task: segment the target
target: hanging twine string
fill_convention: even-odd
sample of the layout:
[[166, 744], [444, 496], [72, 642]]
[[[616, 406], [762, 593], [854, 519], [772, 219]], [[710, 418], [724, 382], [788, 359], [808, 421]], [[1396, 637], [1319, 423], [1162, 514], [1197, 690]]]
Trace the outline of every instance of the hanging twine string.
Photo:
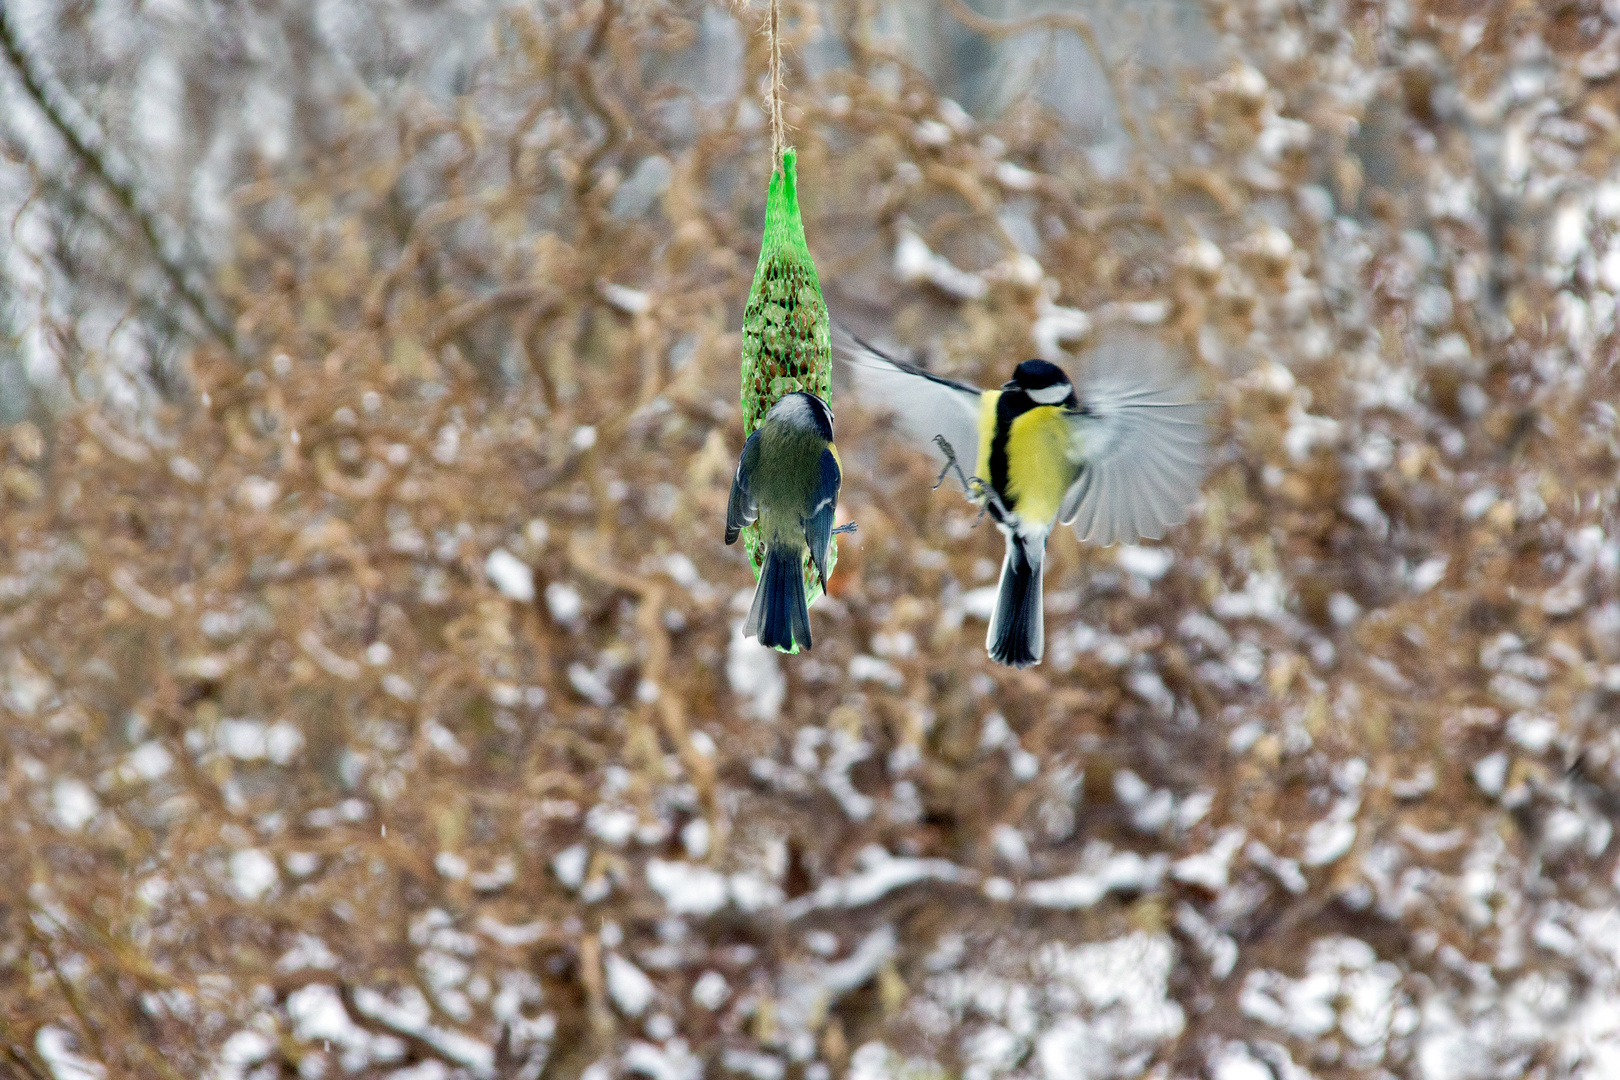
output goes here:
[[783, 116], [783, 82], [781, 66], [780, 19], [780, 0], [770, 0], [767, 25], [767, 33], [770, 51], [769, 75], [770, 79], [768, 103], [772, 144], [772, 158], [773, 172], [781, 171], [786, 143], [786, 126]]

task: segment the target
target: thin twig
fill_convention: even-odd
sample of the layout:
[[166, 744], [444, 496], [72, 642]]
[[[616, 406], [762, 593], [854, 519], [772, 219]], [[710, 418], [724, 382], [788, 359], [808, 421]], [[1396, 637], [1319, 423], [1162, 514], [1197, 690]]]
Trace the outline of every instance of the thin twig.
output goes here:
[[558, 305], [548, 289], [531, 285], [517, 285], [497, 289], [487, 295], [462, 302], [448, 311], [431, 325], [426, 335], [430, 350], [436, 352], [449, 339], [477, 321], [502, 308], [517, 306], [527, 306], [536, 310], [542, 315]]
[[0, 1061], [8, 1061], [19, 1071], [17, 1075], [25, 1076], [31, 1080], [51, 1080], [52, 1075], [43, 1062], [36, 1060], [34, 1053], [30, 1048], [16, 1041], [9, 1023], [4, 1016], [0, 1016]]
[[[126, 245], [130, 242], [123, 228], [104, 214], [73, 183], [46, 173], [31, 162], [26, 162], [31, 179], [36, 188], [57, 205], [66, 209], [70, 220], [89, 220], [116, 241]], [[148, 296], [134, 295], [129, 298], [129, 308], [140, 312], [142, 316], [173, 337], [186, 338], [190, 333], [182, 324], [181, 320], [158, 300]], [[72, 267], [71, 275], [83, 281], [113, 284], [118, 276], [107, 263], [91, 262]], [[16, 234], [16, 217], [11, 224], [12, 235]]]
[[0, 49], [16, 70], [28, 94], [85, 169], [95, 176], [137, 225], [154, 258], [172, 288], [213, 337], [240, 356], [239, 344], [227, 319], [220, 314], [206, 290], [185, 267], [180, 254], [165, 243], [157, 215], [142, 198], [128, 169], [99, 131], [95, 123], [61, 83], [36, 60], [24, 46], [9, 7], [0, 2]]
[[1093, 55], [1108, 84], [1115, 101], [1121, 122], [1134, 142], [1140, 142], [1140, 132], [1131, 114], [1122, 84], [1102, 49], [1090, 21], [1078, 14], [1070, 12], [1045, 12], [1013, 20], [998, 20], [979, 14], [964, 0], [943, 0], [944, 5], [954, 18], [973, 31], [993, 39], [1000, 39], [1035, 30], [1059, 31], [1066, 30], [1078, 35]]
[[[28, 936], [44, 959], [52, 979], [77, 1021], [82, 1035], [89, 1044], [88, 1049], [93, 1060], [105, 1067], [111, 1061], [99, 1029], [90, 1019], [87, 1003], [77, 986], [62, 970], [54, 944], [33, 917], [24, 922]], [[65, 932], [67, 928], [45, 912], [41, 912]]]

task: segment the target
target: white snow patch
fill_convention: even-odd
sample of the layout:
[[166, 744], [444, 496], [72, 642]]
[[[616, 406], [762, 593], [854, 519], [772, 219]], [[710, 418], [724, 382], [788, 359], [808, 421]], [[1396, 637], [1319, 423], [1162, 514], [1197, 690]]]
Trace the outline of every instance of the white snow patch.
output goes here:
[[1509, 762], [1506, 753], [1498, 751], [1485, 756], [1476, 762], [1472, 770], [1472, 775], [1476, 783], [1486, 794], [1494, 796], [1500, 795], [1504, 787]]
[[1094, 321], [1084, 310], [1058, 305], [1043, 297], [1037, 303], [1037, 316], [1031, 328], [1031, 334], [1038, 356], [1054, 360], [1061, 357], [1065, 343], [1083, 339], [1091, 333]]
[[[492, 1076], [494, 1061], [494, 1047], [455, 1030], [437, 1027], [430, 1023], [433, 1012], [423, 993], [411, 986], [393, 998], [366, 987], [355, 990], [354, 1001], [356, 1009], [365, 1016], [400, 1031], [412, 1034], [434, 1047], [439, 1056], [479, 1077]], [[440, 999], [443, 1003], [447, 995], [440, 993]], [[424, 958], [436, 954], [423, 953]]]
[[932, 251], [921, 237], [908, 229], [903, 229], [898, 237], [894, 258], [895, 273], [904, 282], [912, 284], [926, 283], [959, 300], [981, 300], [988, 292], [989, 285], [982, 276], [961, 270], [945, 258]]
[[1257, 618], [1276, 621], [1284, 612], [1287, 590], [1280, 574], [1253, 572], [1248, 575], [1243, 591], [1225, 593], [1215, 597], [1211, 604], [1212, 613], [1220, 619]]
[[522, 603], [532, 603], [536, 596], [536, 591], [533, 572], [529, 566], [503, 548], [495, 548], [485, 560], [485, 573], [500, 592], [512, 600]]
[[1278, 1075], [1270, 1065], [1254, 1058], [1241, 1042], [1228, 1042], [1212, 1053], [1207, 1062], [1212, 1080], [1276, 1080]]
[[268, 1037], [259, 1031], [244, 1029], [233, 1033], [225, 1042], [220, 1050], [221, 1077], [239, 1077], [247, 1069], [265, 1060], [274, 1049], [274, 1045]]
[[1176, 924], [1209, 960], [1211, 974], [1218, 979], [1225, 979], [1235, 967], [1238, 956], [1237, 942], [1228, 934], [1220, 932], [1190, 903], [1183, 902], [1177, 906]]
[[1253, 840], [1246, 847], [1244, 853], [1251, 862], [1272, 874], [1283, 886], [1296, 895], [1303, 893], [1308, 884], [1296, 860], [1278, 856], [1258, 840]]
[[[546, 586], [545, 597], [548, 611], [558, 623], [569, 624], [578, 620], [583, 610], [583, 599], [577, 589], [564, 582], [552, 582]], [[532, 571], [530, 577], [531, 599], [533, 586]]]
[[646, 875], [649, 886], [662, 897], [671, 914], [709, 915], [724, 906], [727, 898], [727, 884], [723, 875], [711, 869], [684, 862], [669, 862], [654, 858], [647, 863]]
[[1140, 1075], [1153, 1049], [1181, 1033], [1186, 1022], [1180, 1006], [1166, 999], [1168, 978], [1176, 952], [1168, 937], [1138, 932], [1108, 941], [1076, 947], [1053, 943], [1041, 948], [1037, 962], [1085, 1007], [1084, 1011], [1064, 1016], [1035, 1039], [1035, 1057], [1046, 1080], [1105, 1080], [1110, 1077]]
[[1436, 556], [1428, 559], [1418, 565], [1411, 573], [1410, 581], [1412, 590], [1419, 594], [1429, 591], [1443, 580], [1449, 565], [1449, 558], [1442, 556]]
[[59, 827], [68, 831], [80, 831], [100, 812], [99, 799], [86, 783], [74, 777], [64, 777], [57, 780], [52, 788], [52, 816]]
[[239, 483], [236, 491], [237, 499], [254, 511], [266, 511], [280, 496], [280, 487], [277, 482], [256, 476], [248, 476]]
[[644, 313], [651, 309], [653, 298], [648, 292], [611, 282], [602, 282], [599, 287], [604, 300], [613, 307], [625, 314], [636, 315]]
[[873, 681], [897, 690], [902, 688], [905, 680], [902, 672], [892, 664], [877, 657], [865, 654], [858, 654], [850, 658], [848, 668], [850, 676], [856, 682]]
[[552, 861], [553, 870], [561, 882], [570, 888], [577, 889], [583, 882], [590, 854], [583, 844], [575, 844], [559, 852]]
[[999, 183], [1011, 190], [1022, 192], [1033, 190], [1037, 187], [1040, 179], [1039, 175], [1012, 162], [1006, 160], [997, 163], [994, 169], [994, 176]]
[[520, 948], [534, 944], [543, 938], [550, 929], [550, 925], [541, 919], [529, 923], [514, 925], [501, 922], [487, 915], [482, 915], [477, 923], [478, 929], [496, 943], [507, 947]]
[[776, 651], [742, 635], [743, 620], [734, 622], [727, 655], [726, 670], [727, 680], [733, 692], [747, 701], [747, 711], [757, 719], [768, 722], [777, 718], [786, 695], [786, 682]]
[[[722, 1056], [722, 1064], [727, 1071], [742, 1074], [756, 1080], [782, 1080], [786, 1073], [786, 1067], [779, 1057], [759, 1051], [733, 1047], [725, 1050]], [[866, 1080], [888, 1080], [889, 1073], [879, 1073], [869, 1077], [859, 1073]], [[857, 1080], [858, 1071], [853, 1057], [848, 1080]], [[857, 1051], [855, 1058], [859, 1058], [861, 1051]]]
[[1550, 715], [1539, 713], [1519, 712], [1510, 716], [1505, 726], [1505, 732], [1512, 741], [1532, 754], [1544, 754], [1552, 745], [1560, 731], [1558, 721]]
[[730, 876], [727, 883], [732, 901], [744, 912], [756, 912], [780, 905], [783, 899], [783, 893], [777, 885], [757, 875], [749, 873], [738, 873]]
[[921, 881], [960, 882], [970, 880], [972, 874], [948, 860], [905, 857], [896, 857], [877, 845], [870, 845], [859, 854], [862, 869], [850, 875], [826, 880], [811, 894], [796, 901], [790, 906], [794, 915], [811, 908], [856, 907], [872, 903], [895, 890]]
[[628, 1016], [639, 1016], [652, 1002], [656, 994], [656, 987], [648, 976], [632, 963], [617, 953], [609, 952], [604, 961], [604, 966], [608, 993], [622, 1013]]
[[1353, 821], [1331, 818], [1311, 824], [1307, 830], [1301, 858], [1306, 866], [1321, 866], [1334, 862], [1349, 851], [1355, 840], [1357, 829]]
[[1147, 891], [1156, 888], [1162, 880], [1169, 863], [1168, 857], [1160, 852], [1147, 857], [1131, 851], [1117, 852], [1105, 841], [1091, 841], [1083, 851], [1080, 860], [1082, 869], [1063, 877], [1027, 883], [1020, 891], [1023, 901], [1037, 906], [1061, 909], [1081, 909], [1093, 906], [1109, 893], [1115, 891]]
[[1309, 414], [1296, 408], [1291, 414], [1289, 426], [1283, 436], [1283, 445], [1292, 460], [1299, 461], [1306, 459], [1314, 448], [1321, 446], [1331, 447], [1338, 441], [1341, 429], [1340, 423], [1330, 418]]
[[231, 891], [240, 899], [249, 902], [257, 902], [275, 885], [279, 877], [279, 871], [273, 858], [263, 850], [254, 848], [233, 852], [228, 861]]
[[689, 856], [695, 859], [703, 859], [707, 854], [711, 845], [712, 830], [707, 820], [696, 817], [681, 828], [680, 837], [682, 844]]
[[1167, 789], [1152, 787], [1132, 770], [1122, 769], [1115, 772], [1113, 783], [1116, 798], [1130, 810], [1132, 824], [1138, 830], [1149, 834], [1158, 832], [1170, 823], [1175, 813], [1175, 802], [1173, 793]]
[[173, 766], [174, 759], [172, 753], [158, 740], [149, 740], [136, 747], [128, 756], [119, 773], [127, 780], [154, 781], [167, 774]]
[[278, 764], [287, 764], [303, 747], [304, 737], [297, 727], [283, 720], [269, 726], [261, 721], [226, 717], [215, 728], [215, 744], [223, 754], [238, 760], [247, 761], [270, 760]]
[[298, 989], [288, 996], [285, 1009], [293, 1024], [293, 1036], [305, 1042], [327, 1042], [337, 1044], [362, 1062], [366, 1060], [373, 1039], [368, 1033], [355, 1024], [344, 1007], [335, 988], [324, 983], [315, 983]]
[[715, 970], [704, 971], [693, 985], [692, 994], [693, 1000], [702, 1007], [711, 1011], [718, 1009], [730, 997], [730, 989], [725, 977]]
[[215, 742], [222, 753], [239, 760], [259, 760], [267, 756], [265, 724], [260, 721], [245, 719], [227, 718], [219, 721], [215, 730]]
[[321, 939], [313, 935], [305, 933], [298, 933], [292, 946], [277, 960], [276, 968], [282, 971], [293, 971], [314, 969], [325, 970], [335, 969], [340, 960]]
[[46, 1025], [37, 1032], [35, 1039], [35, 1050], [50, 1069], [56, 1080], [103, 1080], [106, 1074], [105, 1067], [99, 1063], [74, 1053], [71, 1047], [74, 1038], [64, 1029], [51, 1025]]
[[1336, 1028], [1354, 1045], [1363, 1048], [1379, 1048], [1393, 1035], [1407, 1035], [1417, 1024], [1417, 1015], [1400, 988], [1403, 977], [1395, 964], [1379, 960], [1373, 947], [1356, 937], [1325, 937], [1313, 943], [1304, 975], [1296, 980], [1273, 970], [1250, 971], [1239, 994], [1239, 1009], [1248, 1017], [1302, 1039], [1324, 1036]]
[[1151, 581], [1160, 580], [1174, 562], [1175, 554], [1171, 548], [1133, 545], [1120, 545], [1115, 548], [1115, 557], [1120, 567], [1128, 572]]
[[672, 1039], [660, 1046], [640, 1041], [632, 1042], [623, 1053], [622, 1062], [628, 1072], [643, 1075], [655, 1080], [699, 1080], [703, 1074], [702, 1060], [694, 1056], [685, 1039]]
[[892, 959], [898, 948], [897, 934], [892, 926], [883, 925], [866, 935], [844, 960], [828, 963], [813, 962], [792, 964], [784, 974], [779, 1002], [779, 1022], [787, 1032], [809, 1031], [828, 1006], [869, 981]]
[[1229, 867], [1232, 857], [1244, 843], [1246, 835], [1242, 829], [1234, 827], [1224, 830], [1208, 850], [1179, 859], [1172, 865], [1171, 876], [1178, 880], [1203, 887], [1218, 894], [1229, 884]]
[[966, 591], [961, 596], [959, 601], [964, 614], [979, 620], [988, 622], [994, 611], [998, 596], [998, 586], [986, 586]]
[[1020, 830], [1006, 823], [997, 824], [991, 831], [990, 838], [992, 847], [1000, 858], [1012, 866], [1019, 868], [1027, 867], [1030, 862], [1029, 847], [1026, 839]]
[[568, 665], [567, 674], [571, 685], [580, 695], [599, 707], [606, 707], [614, 703], [615, 697], [613, 691], [601, 669], [594, 670], [577, 661]]
[[596, 804], [586, 814], [586, 828], [594, 835], [613, 846], [623, 846], [635, 833], [640, 820], [638, 814], [630, 808], [605, 804]]

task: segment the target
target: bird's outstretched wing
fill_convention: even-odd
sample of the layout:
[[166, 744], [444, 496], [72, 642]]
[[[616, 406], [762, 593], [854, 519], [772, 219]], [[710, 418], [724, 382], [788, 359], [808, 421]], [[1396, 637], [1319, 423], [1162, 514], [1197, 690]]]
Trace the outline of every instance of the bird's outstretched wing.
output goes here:
[[750, 479], [759, 457], [759, 434], [756, 430], [746, 441], [729, 495], [725, 539], [727, 545], [733, 544], [743, 528], [753, 523], [758, 517], [757, 501], [751, 490]]
[[810, 505], [811, 514], [804, 520], [804, 529], [811, 558], [816, 568], [824, 591], [826, 587], [827, 561], [836, 511], [836, 503], [841, 481], [841, 469], [833, 451], [829, 449], [822, 452], [819, 464], [819, 481]]
[[981, 393], [977, 388], [942, 377], [890, 356], [835, 323], [832, 345], [850, 370], [860, 402], [869, 409], [892, 412], [904, 430], [933, 452], [943, 466], [946, 459], [934, 439], [944, 437], [964, 469], [971, 472], [978, 458]]
[[1184, 520], [1206, 471], [1210, 402], [1200, 399], [1196, 378], [1180, 368], [1163, 344], [1142, 333], [1118, 331], [1106, 338], [1090, 355], [1090, 375], [1078, 389], [1081, 406], [1070, 418], [1081, 466], [1078, 478], [1066, 494], [1057, 516], [1083, 540], [1105, 545], [1161, 536], [1167, 528]]

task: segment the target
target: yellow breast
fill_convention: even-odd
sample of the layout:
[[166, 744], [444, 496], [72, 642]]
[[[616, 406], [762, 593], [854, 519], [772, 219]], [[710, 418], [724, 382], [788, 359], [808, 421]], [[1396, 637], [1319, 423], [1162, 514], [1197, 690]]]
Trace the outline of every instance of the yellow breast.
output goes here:
[[997, 404], [1001, 396], [1001, 391], [984, 391], [981, 396], [981, 410], [979, 422], [978, 456], [974, 469], [974, 475], [989, 483], [991, 479], [990, 460], [997, 427]]
[[1070, 453], [1071, 429], [1062, 409], [1051, 406], [1038, 406], [1012, 419], [1007, 439], [1008, 477], [1006, 495], [1019, 517], [1034, 523], [1050, 523], [1055, 519], [1064, 496], [1078, 473]]

